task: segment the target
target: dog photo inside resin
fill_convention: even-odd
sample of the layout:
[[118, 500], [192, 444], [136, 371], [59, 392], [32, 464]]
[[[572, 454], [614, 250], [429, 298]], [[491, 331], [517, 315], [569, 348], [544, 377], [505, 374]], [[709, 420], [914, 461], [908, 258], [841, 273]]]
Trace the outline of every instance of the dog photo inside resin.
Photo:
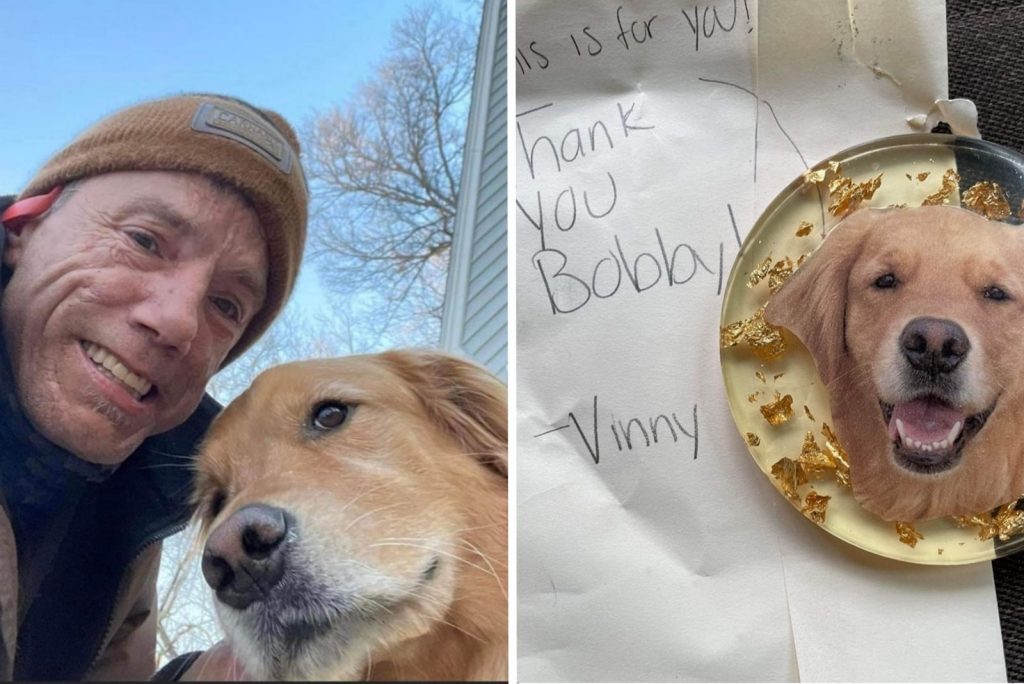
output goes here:
[[1021, 342], [1024, 319], [1024, 236], [1019, 229], [949, 205], [913, 208], [859, 209], [833, 228], [819, 248], [768, 303], [765, 319], [794, 333], [810, 351], [829, 396], [836, 433], [849, 453], [853, 494], [863, 507], [887, 520], [911, 521], [983, 512], [1024, 495], [1024, 442], [1016, 435], [1024, 407], [1024, 353]]

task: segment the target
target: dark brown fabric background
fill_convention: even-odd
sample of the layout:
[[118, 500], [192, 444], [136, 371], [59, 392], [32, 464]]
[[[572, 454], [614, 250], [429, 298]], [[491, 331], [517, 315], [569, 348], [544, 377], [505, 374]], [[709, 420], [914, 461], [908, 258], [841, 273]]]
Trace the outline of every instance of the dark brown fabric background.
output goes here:
[[[976, 103], [979, 114], [979, 126], [983, 139], [1024, 152], [1024, 0], [947, 0], [947, 34], [949, 77], [949, 94], [951, 98], [968, 98]], [[1024, 552], [993, 561], [993, 567], [1008, 678], [1012, 682], [1024, 682]]]

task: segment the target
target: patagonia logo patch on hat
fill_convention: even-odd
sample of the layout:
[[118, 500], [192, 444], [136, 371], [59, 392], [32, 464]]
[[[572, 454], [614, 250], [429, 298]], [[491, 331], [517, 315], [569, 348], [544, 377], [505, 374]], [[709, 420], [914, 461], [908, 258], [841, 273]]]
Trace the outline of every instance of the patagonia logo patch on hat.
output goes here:
[[291, 172], [293, 153], [283, 136], [270, 125], [246, 112], [217, 103], [207, 101], [201, 103], [192, 121], [191, 128], [197, 132], [208, 133], [236, 141], [248, 147], [265, 158], [286, 175]]

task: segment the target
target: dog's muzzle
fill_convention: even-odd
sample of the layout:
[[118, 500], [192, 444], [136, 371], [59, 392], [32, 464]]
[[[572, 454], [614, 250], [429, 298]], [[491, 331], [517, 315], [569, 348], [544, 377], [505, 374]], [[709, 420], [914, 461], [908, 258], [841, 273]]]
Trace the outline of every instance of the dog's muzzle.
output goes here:
[[893, 456], [896, 463], [905, 469], [922, 474], [932, 474], [947, 471], [959, 463], [966, 443], [984, 426], [992, 408], [977, 414], [967, 414], [959, 404], [962, 391], [962, 372], [958, 373], [971, 348], [970, 340], [961, 326], [954, 321], [928, 317], [919, 317], [910, 321], [904, 328], [899, 338], [899, 348], [906, 363], [901, 372], [904, 399], [891, 403], [879, 401], [893, 448]]

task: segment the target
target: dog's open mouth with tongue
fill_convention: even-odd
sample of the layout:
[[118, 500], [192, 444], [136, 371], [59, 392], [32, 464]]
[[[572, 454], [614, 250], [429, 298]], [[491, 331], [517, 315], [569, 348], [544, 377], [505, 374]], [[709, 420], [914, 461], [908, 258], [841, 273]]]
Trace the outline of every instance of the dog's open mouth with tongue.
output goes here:
[[887, 424], [889, 437], [892, 442], [894, 459], [898, 465], [910, 471], [925, 474], [939, 473], [953, 468], [960, 460], [964, 447], [983, 427], [993, 408], [970, 415], [940, 397], [933, 395], [924, 395], [905, 402], [892, 404], [880, 402], [884, 420]]

